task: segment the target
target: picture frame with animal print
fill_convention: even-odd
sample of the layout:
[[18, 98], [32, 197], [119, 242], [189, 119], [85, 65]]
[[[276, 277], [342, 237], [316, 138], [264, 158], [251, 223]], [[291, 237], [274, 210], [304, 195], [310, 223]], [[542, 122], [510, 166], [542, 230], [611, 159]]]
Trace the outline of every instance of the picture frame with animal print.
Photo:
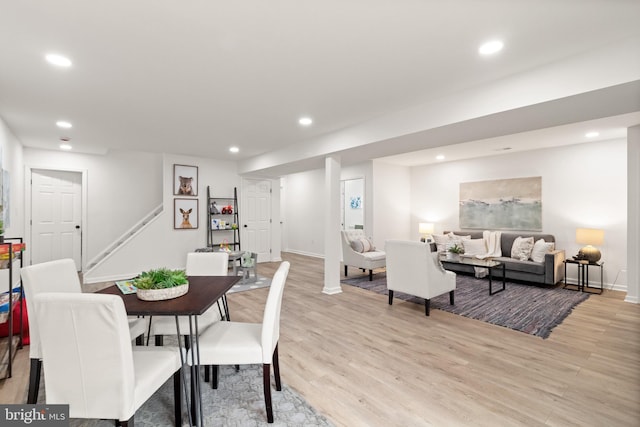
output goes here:
[[174, 195], [187, 196], [198, 196], [198, 167], [186, 165], [174, 164]]
[[179, 198], [174, 198], [174, 229], [181, 230], [186, 230], [197, 229], [199, 226], [199, 199]]

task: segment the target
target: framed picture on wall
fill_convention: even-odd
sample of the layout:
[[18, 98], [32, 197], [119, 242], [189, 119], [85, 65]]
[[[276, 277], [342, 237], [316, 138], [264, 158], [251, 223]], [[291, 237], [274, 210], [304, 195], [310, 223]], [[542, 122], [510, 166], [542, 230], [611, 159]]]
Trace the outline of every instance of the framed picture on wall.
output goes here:
[[198, 188], [198, 167], [185, 165], [174, 164], [174, 195], [197, 196]]
[[199, 225], [198, 214], [198, 199], [178, 198], [174, 198], [174, 229], [186, 230], [187, 229], [197, 229]]

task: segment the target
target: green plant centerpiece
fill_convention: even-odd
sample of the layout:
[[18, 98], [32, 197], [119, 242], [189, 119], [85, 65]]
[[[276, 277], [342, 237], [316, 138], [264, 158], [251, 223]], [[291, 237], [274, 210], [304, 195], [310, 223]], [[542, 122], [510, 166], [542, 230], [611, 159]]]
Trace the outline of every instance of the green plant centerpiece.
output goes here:
[[448, 248], [447, 251], [447, 259], [451, 259], [456, 260], [460, 258], [460, 255], [464, 253], [464, 249], [461, 245], [455, 244], [454, 245]]
[[136, 294], [140, 300], [155, 301], [175, 298], [183, 295], [188, 292], [188, 282], [186, 274], [184, 270], [173, 270], [165, 268], [159, 268], [143, 272], [132, 281], [137, 290]]

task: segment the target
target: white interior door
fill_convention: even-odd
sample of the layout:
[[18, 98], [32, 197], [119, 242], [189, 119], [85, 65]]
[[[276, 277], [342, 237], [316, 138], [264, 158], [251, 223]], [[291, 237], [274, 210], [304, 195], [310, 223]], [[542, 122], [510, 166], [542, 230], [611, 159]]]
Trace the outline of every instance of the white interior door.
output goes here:
[[59, 259], [70, 258], [74, 260], [78, 271], [82, 270], [81, 247], [81, 216], [82, 173], [74, 172], [47, 170], [32, 170], [31, 231], [31, 259], [33, 264]]
[[267, 180], [254, 180], [246, 179], [243, 182], [242, 197], [242, 235], [241, 240], [243, 250], [258, 253], [258, 262], [271, 261], [271, 255], [270, 233], [271, 225], [271, 181]]

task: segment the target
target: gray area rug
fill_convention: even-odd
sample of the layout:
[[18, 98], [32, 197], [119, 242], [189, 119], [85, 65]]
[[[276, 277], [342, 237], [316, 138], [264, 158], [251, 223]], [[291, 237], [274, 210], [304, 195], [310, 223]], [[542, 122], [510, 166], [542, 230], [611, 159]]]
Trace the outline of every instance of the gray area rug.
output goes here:
[[[548, 287], [506, 282], [506, 290], [490, 297], [488, 290], [488, 279], [477, 279], [473, 276], [457, 274], [455, 296], [455, 305], [449, 305], [449, 293], [431, 299], [431, 307], [501, 326], [544, 338], [549, 336], [553, 328], [561, 323], [571, 312], [573, 308], [588, 298], [589, 294], [565, 289], [560, 286]], [[382, 294], [387, 295], [386, 273], [378, 273], [370, 283], [367, 276], [343, 280], [342, 283], [355, 286]], [[395, 291], [393, 297], [424, 305], [423, 299]], [[501, 286], [502, 282], [500, 278], [493, 283], [494, 290]]]
[[[237, 373], [232, 366], [220, 366], [218, 390], [212, 389], [209, 383], [202, 381], [204, 425], [212, 427], [309, 426], [333, 427], [334, 425], [306, 402], [303, 397], [283, 383], [281, 391], [276, 391], [272, 381], [272, 402], [274, 413], [274, 424], [267, 423], [262, 382], [262, 365], [242, 365]], [[174, 426], [173, 378], [171, 378], [135, 413], [134, 422], [136, 426], [155, 427]], [[113, 420], [79, 419], [70, 419], [70, 425], [76, 427], [113, 427]], [[37, 403], [45, 403], [44, 380], [42, 380]], [[188, 426], [187, 406], [183, 398], [183, 425]], [[189, 377], [187, 372], [187, 383]]]
[[258, 275], [257, 280], [253, 281], [253, 275], [252, 278], [248, 280], [243, 280], [234, 285], [227, 293], [232, 293], [255, 289], [267, 287], [271, 285], [271, 279], [263, 276]]

